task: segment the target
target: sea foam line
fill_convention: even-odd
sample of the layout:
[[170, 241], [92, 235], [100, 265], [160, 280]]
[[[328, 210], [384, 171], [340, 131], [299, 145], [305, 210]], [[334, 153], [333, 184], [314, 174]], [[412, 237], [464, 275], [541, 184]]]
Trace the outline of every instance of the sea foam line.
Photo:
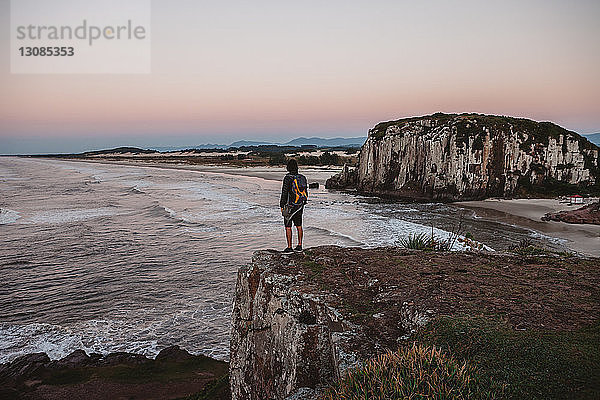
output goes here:
[[2, 208], [0, 208], [0, 225], [5, 224], [10, 224], [16, 222], [21, 216], [19, 212], [13, 210]]

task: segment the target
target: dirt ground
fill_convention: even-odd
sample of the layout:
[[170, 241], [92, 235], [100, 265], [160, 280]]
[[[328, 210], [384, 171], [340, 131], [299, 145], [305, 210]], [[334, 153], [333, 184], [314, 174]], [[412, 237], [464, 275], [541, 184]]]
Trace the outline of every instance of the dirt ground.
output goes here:
[[301, 274], [308, 283], [305, 290], [322, 292], [329, 302], [351, 320], [367, 326], [374, 340], [384, 347], [393, 348], [397, 346], [398, 338], [410, 333], [402, 320], [408, 317], [428, 320], [441, 316], [493, 316], [501, 319], [514, 330], [540, 330], [563, 331], [575, 330], [593, 323], [600, 318], [600, 259], [562, 256], [526, 256], [509, 254], [413, 251], [396, 248], [365, 249], [325, 246], [307, 250], [302, 255], [280, 256], [293, 258], [296, 268], [282, 269], [281, 273]]

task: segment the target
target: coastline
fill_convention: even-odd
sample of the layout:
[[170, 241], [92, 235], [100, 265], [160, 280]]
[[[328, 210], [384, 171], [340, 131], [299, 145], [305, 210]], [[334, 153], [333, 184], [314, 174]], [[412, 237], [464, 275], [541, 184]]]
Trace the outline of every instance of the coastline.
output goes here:
[[[448, 203], [456, 207], [471, 210], [475, 213], [475, 218], [498, 222], [520, 227], [537, 232], [559, 242], [564, 242], [565, 247], [581, 255], [596, 257], [600, 256], [600, 225], [584, 225], [553, 221], [542, 221], [541, 217], [550, 212], [556, 212], [564, 210], [574, 210], [582, 205], [576, 205], [570, 206], [555, 199], [487, 199], [478, 201], [467, 201]], [[279, 166], [238, 166], [227, 164], [210, 164], [198, 165], [176, 162], [178, 163], [129, 159], [117, 160], [111, 160], [99, 158], [89, 159], [65, 159], [49, 157], [42, 159], [50, 160], [153, 168], [182, 170], [203, 173], [242, 176], [277, 182], [285, 175], [285, 167]], [[341, 167], [306, 167], [303, 171], [310, 171], [315, 173], [310, 180], [319, 183], [324, 191], [325, 182], [329, 177], [341, 171]]]
[[193, 355], [177, 346], [172, 346], [162, 349], [154, 359], [139, 354], [120, 352], [103, 355], [77, 350], [58, 360], [51, 360], [46, 353], [34, 353], [21, 356], [5, 364], [0, 364], [0, 398], [59, 400], [64, 398], [94, 400], [100, 400], [109, 398], [150, 399], [170, 399], [193, 398], [199, 400], [214, 399], [223, 400], [230, 399], [228, 374], [229, 366], [227, 362], [221, 361], [202, 355]]
[[560, 202], [555, 199], [487, 199], [480, 201], [468, 201], [452, 203], [458, 207], [473, 210], [476, 216], [480, 218], [523, 227], [536, 231], [558, 240], [567, 240], [566, 246], [580, 254], [587, 256], [600, 256], [600, 225], [569, 224], [564, 222], [550, 221], [542, 221], [541, 219], [546, 213], [567, 210], [573, 210], [582, 206], [581, 204], [571, 206]]
[[[92, 159], [88, 158], [65, 158], [43, 157], [30, 158], [28, 157], [18, 157], [20, 158], [39, 159], [56, 161], [79, 162], [98, 164], [118, 165], [130, 167], [140, 167], [181, 170], [205, 173], [211, 173], [242, 176], [280, 182], [286, 172], [285, 166], [259, 166], [255, 165], [239, 166], [228, 164], [202, 164], [198, 165], [178, 162], [171, 162], [149, 161], [130, 159], [117, 160], [96, 158]], [[314, 172], [324, 176], [319, 176], [313, 180], [324, 187], [327, 179], [343, 169], [339, 166], [306, 166], [301, 170]]]

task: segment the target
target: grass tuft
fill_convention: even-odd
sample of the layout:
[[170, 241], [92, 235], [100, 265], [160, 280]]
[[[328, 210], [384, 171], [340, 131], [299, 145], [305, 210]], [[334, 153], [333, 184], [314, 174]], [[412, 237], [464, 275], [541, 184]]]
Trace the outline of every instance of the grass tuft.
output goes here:
[[535, 246], [533, 242], [527, 238], [524, 238], [516, 245], [510, 247], [509, 250], [517, 254], [525, 256], [541, 255], [545, 255], [553, 253], [546, 249]]
[[372, 400], [395, 399], [490, 399], [497, 398], [496, 393], [487, 390], [480, 380], [476, 369], [466, 362], [459, 362], [434, 346], [414, 345], [394, 352], [388, 352], [369, 361], [362, 367], [352, 371], [343, 379], [325, 393], [323, 400], [358, 400], [368, 399]]

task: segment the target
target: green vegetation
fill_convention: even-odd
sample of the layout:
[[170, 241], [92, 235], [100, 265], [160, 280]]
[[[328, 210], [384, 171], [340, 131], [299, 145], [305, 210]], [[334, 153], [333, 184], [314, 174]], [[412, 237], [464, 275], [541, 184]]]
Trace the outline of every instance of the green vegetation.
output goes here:
[[320, 274], [324, 269], [325, 267], [324, 265], [311, 260], [305, 260], [307, 261], [303, 261], [304, 266], [309, 268], [312, 272], [316, 274]]
[[231, 400], [230, 386], [229, 375], [225, 375], [211, 384], [207, 385], [202, 391], [196, 394], [186, 397], [180, 400]]
[[[402, 355], [414, 347], [439, 350], [459, 366], [467, 365], [470, 369], [469, 382], [475, 389], [470, 393], [461, 393], [461, 380], [448, 381], [446, 388], [456, 392], [436, 397], [436, 393], [424, 392], [417, 384], [426, 385], [430, 375], [445, 376], [446, 366], [434, 363], [435, 373], [426, 365], [414, 369], [419, 380], [382, 358], [375, 358], [339, 381], [327, 393], [326, 399], [371, 399], [388, 398], [425, 399], [446, 398], [469, 399], [488, 398], [511, 399], [597, 399], [600, 392], [600, 324], [598, 317], [598, 260], [577, 258], [569, 254], [557, 254], [538, 247], [526, 239], [512, 249], [519, 255], [453, 252], [442, 254], [426, 254], [395, 249], [360, 250], [350, 249], [312, 249], [311, 260], [326, 256], [332, 261], [325, 261], [327, 272], [317, 277], [329, 284], [336, 295], [333, 304], [346, 319], [364, 327], [364, 336], [355, 341], [375, 355], [386, 349], [400, 350], [391, 354]], [[431, 320], [405, 341], [396, 341], [409, 329], [402, 326], [406, 314], [410, 319], [412, 307], [420, 312], [432, 309]], [[473, 235], [465, 231], [464, 240], [473, 240]]]
[[469, 362], [476, 366], [488, 388], [493, 392], [504, 391], [502, 398], [513, 399], [565, 399], [570, 398], [595, 399], [600, 391], [600, 345], [600, 325], [597, 321], [593, 326], [571, 332], [565, 331], [521, 331], [513, 329], [505, 324], [500, 317], [474, 318], [464, 316], [455, 318], [443, 317], [433, 322], [416, 337], [415, 341], [423, 345], [436, 346], [449, 351], [458, 359]]
[[347, 376], [326, 392], [324, 399], [328, 400], [397, 399], [488, 399], [497, 398], [497, 394], [489, 390], [483, 383], [476, 369], [467, 362], [459, 362], [434, 346], [414, 345], [394, 352], [389, 352], [369, 361], [362, 367], [350, 372]]
[[286, 164], [287, 161], [285, 155], [282, 153], [275, 153], [269, 156], [269, 165], [282, 165]]
[[[348, 161], [336, 154], [328, 152], [323, 152], [320, 156], [306, 155], [302, 155], [296, 158], [299, 165], [310, 166], [316, 166], [335, 165], [339, 166], [343, 165]], [[269, 157], [269, 165], [284, 165], [287, 163], [288, 157], [286, 157], [284, 153], [272, 153]]]
[[430, 249], [432, 240], [432, 238], [426, 234], [422, 233], [416, 234], [409, 234], [406, 238], [402, 238], [399, 240], [399, 244], [404, 247], [408, 249], [419, 250], [425, 250]]
[[585, 196], [594, 196], [600, 194], [600, 176], [598, 177], [596, 183], [593, 185], [577, 184], [572, 184], [546, 176], [541, 183], [532, 183], [532, 178], [530, 173], [527, 174], [519, 176], [518, 180], [518, 184], [520, 192], [519, 194], [524, 197], [531, 196], [548, 197], [567, 196], [565, 195], [579, 194]]
[[384, 354], [369, 361], [361, 368], [352, 371], [327, 391], [324, 399], [438, 399], [572, 399], [596, 399], [600, 389], [600, 327], [598, 322], [592, 326], [572, 332], [558, 331], [529, 331], [512, 329], [498, 317], [442, 317], [433, 321], [408, 344], [397, 351]]
[[545, 255], [552, 254], [552, 252], [546, 249], [535, 246], [533, 242], [526, 238], [524, 238], [516, 245], [510, 247], [509, 250], [514, 253], [526, 256], [541, 255]]
[[390, 126], [401, 125], [412, 122], [418, 121], [424, 118], [431, 118], [436, 119], [438, 124], [441, 124], [450, 120], [457, 116], [457, 114], [452, 114], [436, 113], [429, 116], [422, 116], [399, 119], [399, 120], [390, 121], [378, 123], [370, 132], [369, 136], [378, 139], [382, 138], [385, 134], [387, 130]]
[[[429, 251], [449, 251], [453, 249], [456, 242], [459, 241], [467, 243], [461, 236], [463, 223], [463, 216], [461, 216], [458, 222], [451, 228], [449, 237], [445, 239], [439, 238], [435, 236], [433, 226], [430, 235], [423, 233], [414, 233], [398, 240], [399, 245], [407, 249]], [[470, 237], [469, 242], [475, 243]]]
[[49, 385], [63, 385], [83, 383], [95, 378], [106, 381], [130, 384], [139, 384], [155, 382], [168, 382], [176, 380], [184, 380], [196, 374], [200, 371], [208, 372], [218, 377], [228, 374], [228, 364], [205, 356], [197, 356], [185, 361], [150, 361], [146, 363], [135, 365], [122, 364], [109, 366], [95, 366], [75, 368], [70, 368], [52, 371], [44, 376], [43, 383]]

